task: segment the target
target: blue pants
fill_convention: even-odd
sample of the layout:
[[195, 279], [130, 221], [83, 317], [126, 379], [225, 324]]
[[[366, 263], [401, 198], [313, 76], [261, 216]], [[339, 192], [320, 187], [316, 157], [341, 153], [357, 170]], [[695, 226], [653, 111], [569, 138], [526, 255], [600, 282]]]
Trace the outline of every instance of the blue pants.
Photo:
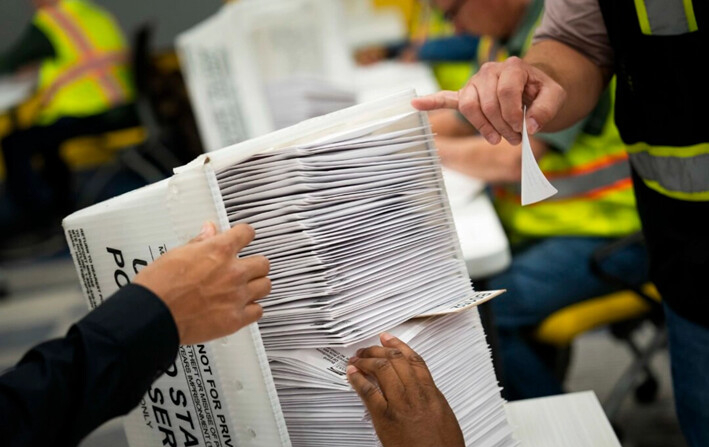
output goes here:
[[669, 343], [673, 388], [677, 415], [684, 434], [691, 447], [709, 446], [709, 330], [702, 326], [684, 318], [665, 305], [665, 313], [669, 336]]
[[[491, 302], [499, 343], [497, 360], [501, 370], [499, 372], [506, 399], [513, 400], [559, 394], [563, 392], [562, 386], [551, 367], [544, 361], [529, 334], [538, 324], [555, 311], [575, 303], [618, 290], [596, 277], [590, 270], [589, 261], [594, 250], [612, 239], [591, 237], [554, 237], [542, 240], [514, 255], [511, 266], [504, 272], [490, 279], [487, 286], [492, 289], [507, 289], [506, 293]], [[645, 247], [639, 243], [617, 251], [601, 264], [604, 271], [621, 277], [632, 284], [639, 285], [648, 281], [648, 262]]]
[[691, 447], [709, 447], [709, 294], [706, 289], [706, 278], [709, 271], [709, 234], [707, 230], [709, 219], [709, 201], [690, 201], [676, 200], [663, 195], [646, 186], [633, 170], [633, 180], [638, 209], [651, 261], [650, 269], [651, 279], [658, 289], [665, 305], [666, 317], [670, 342], [670, 355], [677, 414], [684, 436]]

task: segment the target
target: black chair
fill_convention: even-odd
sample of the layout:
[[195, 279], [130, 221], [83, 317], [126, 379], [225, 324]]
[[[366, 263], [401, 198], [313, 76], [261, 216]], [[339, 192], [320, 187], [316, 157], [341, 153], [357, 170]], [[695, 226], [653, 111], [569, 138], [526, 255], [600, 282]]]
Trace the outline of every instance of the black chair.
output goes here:
[[[131, 53], [131, 73], [136, 90], [134, 109], [144, 137], [140, 139], [135, 139], [115, 152], [112, 162], [102, 165], [85, 184], [79, 196], [78, 206], [82, 208], [97, 202], [111, 181], [123, 171], [127, 171], [139, 177], [146, 184], [154, 183], [171, 175], [172, 169], [185, 163], [179, 160], [163, 142], [164, 131], [160, 126], [150, 95], [150, 85], [155, 71], [152, 63], [151, 46], [153, 27], [150, 23], [145, 23], [138, 28], [132, 40]], [[99, 145], [109, 151], [115, 150], [109, 144], [105, 144], [105, 136], [101, 135], [85, 143], [89, 145]]]
[[[605, 413], [621, 438], [620, 430], [615, 420], [627, 395], [633, 393], [638, 404], [655, 401], [659, 387], [657, 377], [650, 364], [653, 356], [667, 347], [667, 334], [664, 322], [664, 314], [659, 295], [653, 285], [648, 283], [639, 286], [606, 271], [603, 267], [604, 261], [620, 250], [634, 244], [644, 243], [642, 233], [638, 233], [612, 241], [596, 250], [589, 261], [591, 271], [602, 280], [616, 287], [619, 291], [569, 306], [556, 312], [543, 321], [534, 333], [534, 338], [542, 348], [550, 366], [554, 368], [560, 381], [564, 380], [570, 361], [573, 341], [577, 336], [594, 329], [606, 327], [612, 336], [627, 347], [632, 357], [632, 362], [618, 379], [608, 396], [602, 403]], [[644, 343], [637, 342], [638, 336], [648, 323], [652, 327], [650, 339]]]
[[163, 168], [171, 171], [174, 167], [187, 163], [203, 152], [195, 118], [176, 54], [172, 51], [154, 54], [151, 43], [153, 39], [154, 27], [151, 23], [147, 22], [138, 28], [135, 34], [133, 46], [133, 71], [137, 94], [136, 102], [141, 119], [152, 137], [147, 153]]

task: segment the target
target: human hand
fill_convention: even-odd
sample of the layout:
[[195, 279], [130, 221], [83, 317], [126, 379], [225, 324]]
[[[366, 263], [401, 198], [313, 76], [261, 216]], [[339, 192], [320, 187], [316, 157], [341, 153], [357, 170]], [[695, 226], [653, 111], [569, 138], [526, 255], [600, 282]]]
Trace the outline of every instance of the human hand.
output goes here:
[[[347, 379], [363, 401], [371, 415], [374, 427], [383, 447], [464, 447], [465, 443], [459, 424], [450, 406], [441, 392], [437, 388], [423, 359], [407, 345], [397, 338], [385, 333], [380, 335], [382, 346], [375, 346], [359, 350], [347, 366]], [[375, 378], [379, 386], [374, 385], [368, 378]]]
[[527, 104], [527, 130], [531, 136], [538, 131], [557, 114], [566, 99], [566, 92], [555, 80], [538, 68], [516, 57], [511, 57], [503, 62], [486, 62], [459, 92], [444, 91], [412, 100], [412, 105], [419, 110], [458, 109], [489, 143], [498, 144], [503, 136], [511, 144], [520, 144], [523, 119], [523, 104]]
[[373, 46], [360, 49], [355, 51], [354, 56], [356, 63], [363, 66], [370, 65], [374, 64], [383, 60], [387, 58], [387, 52], [385, 47], [379, 46]]
[[171, 250], [143, 269], [134, 279], [134, 283], [146, 287], [162, 299], [170, 310], [177, 326], [181, 344], [196, 344], [228, 335], [247, 325], [256, 321], [262, 316], [263, 310], [255, 301], [266, 296], [271, 290], [271, 282], [266, 276], [270, 268], [268, 259], [262, 256], [251, 256], [244, 258], [236, 258], [237, 253], [254, 239], [254, 230], [248, 224], [240, 224], [218, 235], [214, 223], [206, 222], [200, 234], [184, 246]]
[[412, 44], [402, 49], [398, 55], [397, 59], [402, 62], [409, 63], [413, 63], [419, 61], [418, 57], [420, 46], [415, 44]]

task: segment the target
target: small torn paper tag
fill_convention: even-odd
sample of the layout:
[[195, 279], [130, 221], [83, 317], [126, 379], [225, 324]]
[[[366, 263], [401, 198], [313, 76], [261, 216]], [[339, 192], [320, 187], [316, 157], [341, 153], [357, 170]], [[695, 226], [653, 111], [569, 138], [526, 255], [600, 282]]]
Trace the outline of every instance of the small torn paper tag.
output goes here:
[[524, 110], [525, 117], [523, 121], [522, 140], [522, 164], [521, 187], [521, 202], [523, 206], [538, 202], [552, 196], [558, 192], [557, 190], [546, 178], [539, 167], [535, 158], [528, 138], [526, 122], [526, 106]]
[[500, 290], [480, 291], [474, 291], [473, 295], [467, 297], [463, 300], [452, 305], [443, 306], [443, 307], [429, 311], [424, 314], [418, 315], [412, 318], [426, 318], [428, 317], [444, 315], [461, 312], [480, 305], [504, 293], [508, 289], [498, 289]]

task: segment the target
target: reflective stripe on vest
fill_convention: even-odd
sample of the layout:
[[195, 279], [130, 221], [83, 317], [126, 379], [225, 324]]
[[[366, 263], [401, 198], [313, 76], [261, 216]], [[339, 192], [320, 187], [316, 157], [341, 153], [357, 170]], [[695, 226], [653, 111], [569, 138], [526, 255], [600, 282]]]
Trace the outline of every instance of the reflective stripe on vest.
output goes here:
[[125, 62], [126, 57], [125, 52], [121, 52], [105, 55], [97, 55], [91, 43], [81, 27], [73, 18], [55, 5], [44, 8], [50, 20], [54, 22], [54, 26], [64, 31], [73, 46], [78, 51], [79, 59], [77, 66], [58, 76], [45, 92], [43, 99], [45, 105], [50, 103], [60, 88], [91, 73], [95, 75], [91, 77], [98, 82], [100, 90], [110, 105], [120, 104], [126, 97], [118, 80], [110, 71], [116, 63]]
[[673, 147], [651, 146], [643, 144], [636, 144], [628, 147], [632, 165], [648, 186], [668, 196], [679, 199], [686, 200], [704, 201], [709, 200], [709, 144], [705, 143], [686, 147]]
[[495, 206], [512, 243], [518, 243], [528, 238], [573, 236], [619, 237], [640, 230], [640, 224], [635, 205], [632, 181], [628, 174], [629, 168], [627, 160], [621, 160], [589, 172], [555, 179], [552, 183], [562, 189], [563, 197], [557, 197], [524, 207], [520, 205], [520, 195], [510, 188], [498, 187], [494, 189], [496, 198]]
[[[548, 179], [559, 192], [547, 201], [549, 202], [577, 198], [596, 198], [604, 194], [619, 188], [625, 188], [631, 183], [630, 176], [630, 168], [627, 155], [619, 154], [594, 161], [585, 165], [577, 166], [565, 172], [544, 172]], [[520, 185], [507, 185], [505, 189], [516, 197], [521, 195]], [[498, 188], [497, 192], [501, 192]]]
[[107, 83], [109, 87], [103, 90], [107, 99], [111, 105], [119, 104], [125, 96], [121, 93], [121, 87], [117, 83], [116, 79], [110, 75], [109, 70], [118, 63], [127, 63], [127, 55], [124, 51], [110, 54], [101, 56], [94, 56], [82, 64], [68, 70], [58, 77], [55, 80], [45, 91], [42, 97], [42, 102], [44, 105], [48, 104], [62, 87], [89, 74], [93, 74], [100, 79], [110, 79]]
[[[705, 0], [637, 0], [631, 2], [612, 0], [598, 0], [613, 52], [618, 82], [616, 102], [616, 123], [629, 152], [631, 163], [647, 186], [662, 194], [679, 200], [698, 201], [709, 201], [709, 144], [707, 144], [706, 107], [709, 102], [709, 90], [700, 54], [705, 54], [709, 43], [709, 32], [698, 27], [707, 23], [708, 13]], [[671, 91], [658, 91], [658, 82], [672, 87]]]
[[678, 35], [699, 30], [693, 7], [692, 0], [634, 0], [639, 23], [642, 33], [646, 35]]
[[626, 181], [630, 179], [630, 167], [628, 163], [626, 155], [622, 155], [601, 164], [597, 161], [593, 163], [593, 169], [584, 169], [584, 167], [578, 167], [579, 172], [568, 175], [561, 175], [549, 174], [548, 179], [558, 191], [554, 199], [566, 199], [579, 196], [591, 196], [615, 186], [620, 182]]

